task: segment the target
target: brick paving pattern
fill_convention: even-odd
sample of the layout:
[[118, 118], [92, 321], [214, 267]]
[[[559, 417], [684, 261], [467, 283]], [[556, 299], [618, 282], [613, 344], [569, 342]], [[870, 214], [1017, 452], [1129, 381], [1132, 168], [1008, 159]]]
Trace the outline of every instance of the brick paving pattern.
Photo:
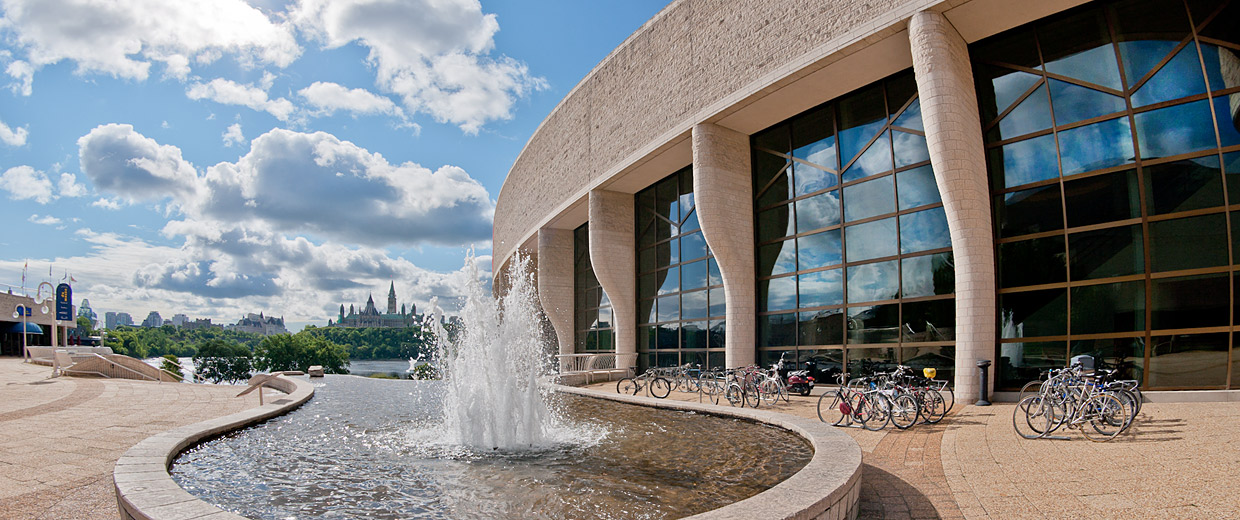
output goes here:
[[233, 397], [240, 391], [238, 387], [63, 377], [50, 379], [51, 367], [23, 363], [17, 358], [0, 358], [0, 519], [115, 519], [118, 515], [111, 474], [115, 460], [133, 445], [155, 433], [232, 413], [258, 405], [257, 396]]

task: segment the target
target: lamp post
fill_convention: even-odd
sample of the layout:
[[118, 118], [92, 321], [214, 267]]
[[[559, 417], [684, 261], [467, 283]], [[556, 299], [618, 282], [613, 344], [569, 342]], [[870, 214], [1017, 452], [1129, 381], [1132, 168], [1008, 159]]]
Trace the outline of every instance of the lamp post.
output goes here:
[[13, 315], [14, 318], [22, 318], [22, 331], [23, 358], [24, 362], [29, 362], [29, 354], [27, 346], [28, 319], [31, 314], [31, 308], [24, 304], [18, 304], [15, 308]]

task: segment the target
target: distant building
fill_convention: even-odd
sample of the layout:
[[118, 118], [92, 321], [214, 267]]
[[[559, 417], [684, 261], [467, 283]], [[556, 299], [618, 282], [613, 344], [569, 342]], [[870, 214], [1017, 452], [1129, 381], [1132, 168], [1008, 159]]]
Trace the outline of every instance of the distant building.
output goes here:
[[91, 307], [88, 299], [83, 299], [80, 307], [77, 313], [77, 317], [85, 317], [90, 320], [92, 328], [97, 327], [99, 321], [96, 312]]
[[186, 322], [184, 325], [184, 330], [196, 330], [214, 328], [223, 328], [222, 326], [213, 324], [211, 319], [195, 319], [195, 320]]
[[110, 311], [105, 313], [105, 327], [108, 329], [113, 330], [120, 326], [133, 326], [134, 324], [132, 317], [128, 313], [122, 312], [114, 312]]
[[227, 330], [265, 335], [286, 334], [290, 333], [285, 327], [283, 318], [265, 317], [261, 312], [258, 314], [249, 313], [236, 323], [237, 324], [227, 326]]
[[142, 322], [141, 326], [145, 328], [154, 328], [161, 327], [164, 321], [160, 315], [157, 311], [151, 311], [146, 318]]
[[182, 313], [178, 313], [172, 317], [169, 321], [173, 325], [179, 328], [183, 327], [189, 320], [188, 316]]
[[416, 314], [416, 305], [411, 303], [407, 313], [404, 304], [397, 311], [397, 299], [393, 282], [390, 287], [389, 292], [386, 313], [381, 313], [375, 306], [372, 294], [369, 298], [365, 307], [358, 313], [351, 304], [347, 315], [342, 303], [336, 322], [329, 319], [328, 327], [361, 328], [408, 328], [416, 325], [421, 321]]

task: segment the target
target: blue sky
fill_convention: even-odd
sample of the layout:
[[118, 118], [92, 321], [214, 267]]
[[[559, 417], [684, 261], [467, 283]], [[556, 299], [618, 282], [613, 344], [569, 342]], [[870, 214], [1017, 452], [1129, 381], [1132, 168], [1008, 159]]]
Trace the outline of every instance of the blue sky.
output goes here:
[[123, 311], [140, 320], [154, 309], [167, 319], [178, 312], [230, 324], [251, 311], [284, 316], [293, 330], [334, 317], [338, 304], [362, 303], [372, 291], [382, 306], [390, 280], [395, 282], [399, 301], [424, 307], [432, 296], [455, 302], [468, 275], [462, 260], [471, 246], [488, 270], [493, 206], [509, 167], [540, 122], [589, 70], [668, 2], [664, 0], [519, 1], [432, 0], [122, 0], [0, 0], [0, 219], [0, 284], [20, 286], [23, 265], [29, 261], [27, 287], [73, 275], [76, 304], [88, 297], [96, 312]]

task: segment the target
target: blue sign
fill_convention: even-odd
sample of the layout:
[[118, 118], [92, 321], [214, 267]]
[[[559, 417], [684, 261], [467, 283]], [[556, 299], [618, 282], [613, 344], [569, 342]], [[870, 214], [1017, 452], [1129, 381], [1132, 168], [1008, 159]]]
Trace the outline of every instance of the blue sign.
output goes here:
[[74, 321], [71, 301], [72, 293], [71, 287], [66, 283], [62, 283], [57, 286], [55, 299], [56, 315], [57, 321]]

